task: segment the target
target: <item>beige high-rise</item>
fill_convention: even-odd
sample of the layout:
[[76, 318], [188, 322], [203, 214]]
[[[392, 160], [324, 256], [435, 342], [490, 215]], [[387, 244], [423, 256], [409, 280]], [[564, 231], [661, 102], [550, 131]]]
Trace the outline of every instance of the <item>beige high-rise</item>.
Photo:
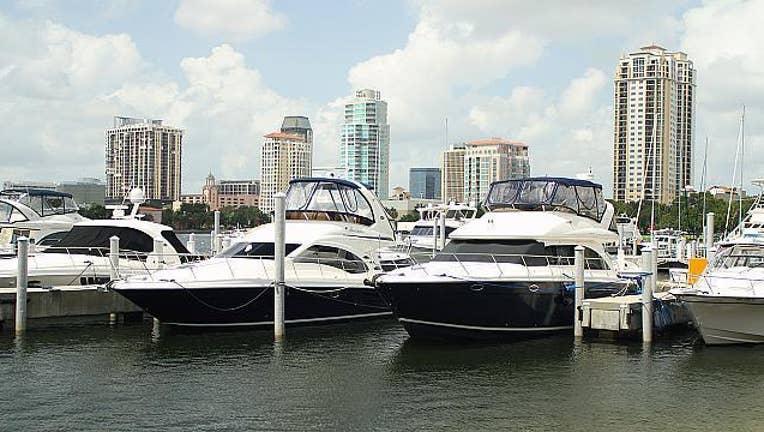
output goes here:
[[694, 65], [683, 52], [669, 52], [660, 46], [650, 45], [621, 57], [616, 70], [614, 82], [614, 122], [613, 193], [614, 199], [624, 201], [637, 201], [643, 197], [668, 204], [674, 201], [685, 187], [692, 184], [693, 174], [694, 115], [696, 83]]
[[291, 179], [311, 176], [312, 166], [312, 144], [299, 135], [280, 132], [275, 132], [264, 136], [265, 140], [262, 147], [261, 165], [262, 163], [260, 207], [263, 212], [270, 212], [274, 209], [273, 195], [278, 192], [285, 192]]
[[464, 160], [465, 148], [464, 144], [451, 145], [449, 149], [443, 152], [441, 156], [441, 171], [442, 175], [441, 182], [441, 195], [444, 202], [451, 202], [464, 203]]
[[137, 119], [125, 117], [114, 117], [114, 127], [106, 130], [105, 163], [106, 185], [105, 201], [121, 201], [133, 188], [141, 187], [147, 199], [162, 201], [179, 201], [181, 186], [181, 164], [183, 133], [181, 129], [161, 124], [162, 120]]

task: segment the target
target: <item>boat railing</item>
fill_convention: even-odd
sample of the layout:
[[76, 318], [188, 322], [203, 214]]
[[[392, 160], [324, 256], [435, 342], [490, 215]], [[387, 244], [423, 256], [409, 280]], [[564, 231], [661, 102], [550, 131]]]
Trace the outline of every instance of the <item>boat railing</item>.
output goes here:
[[[496, 267], [500, 276], [504, 276], [504, 272], [509, 269], [508, 265], [518, 265], [525, 269], [526, 275], [530, 276], [533, 268], [541, 268], [545, 267], [556, 269], [562, 273], [567, 270], [573, 270], [575, 263], [575, 258], [570, 256], [535, 255], [531, 254], [501, 254], [479, 253], [459, 253], [439, 252], [433, 257], [431, 253], [423, 252], [410, 252], [411, 261], [409, 265], [404, 264], [398, 265], [394, 262], [387, 262], [387, 266], [397, 269], [412, 267], [420, 268], [426, 272], [427, 268], [422, 265], [427, 262], [455, 262], [466, 275], [485, 271], [485, 266], [474, 266], [475, 263], [487, 263]], [[610, 264], [602, 257], [585, 257], [585, 270], [610, 270]]]

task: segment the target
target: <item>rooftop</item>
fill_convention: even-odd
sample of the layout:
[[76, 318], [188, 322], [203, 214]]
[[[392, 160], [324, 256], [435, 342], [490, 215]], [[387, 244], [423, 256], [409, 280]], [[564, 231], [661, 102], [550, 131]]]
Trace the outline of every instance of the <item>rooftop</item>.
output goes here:
[[304, 138], [299, 135], [292, 134], [281, 132], [274, 132], [264, 136], [265, 138], [276, 139], [290, 139], [299, 141], [304, 142]]
[[497, 137], [493, 137], [491, 138], [481, 139], [469, 141], [466, 142], [466, 144], [471, 145], [502, 145], [523, 146], [527, 146], [527, 144], [520, 142], [512, 141]]

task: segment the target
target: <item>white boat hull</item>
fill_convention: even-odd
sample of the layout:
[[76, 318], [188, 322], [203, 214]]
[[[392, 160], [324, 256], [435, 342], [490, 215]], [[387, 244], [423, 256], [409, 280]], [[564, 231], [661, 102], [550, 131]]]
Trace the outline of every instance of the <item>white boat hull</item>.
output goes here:
[[748, 343], [764, 343], [764, 298], [746, 297], [733, 297], [691, 294], [686, 294], [680, 296], [690, 311], [696, 326], [706, 344], [711, 345], [718, 345]]

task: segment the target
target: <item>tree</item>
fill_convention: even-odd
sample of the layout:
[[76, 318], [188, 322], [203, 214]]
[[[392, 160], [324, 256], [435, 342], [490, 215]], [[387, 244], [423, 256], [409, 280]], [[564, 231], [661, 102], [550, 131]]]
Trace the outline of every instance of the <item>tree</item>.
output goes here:
[[394, 220], [398, 219], [398, 212], [395, 208], [391, 207], [386, 207], [385, 209], [387, 212], [389, 217]]
[[98, 204], [94, 204], [87, 207], [83, 207], [79, 209], [78, 213], [84, 217], [91, 219], [107, 219], [111, 217], [111, 212], [103, 206]]
[[398, 221], [401, 222], [415, 222], [419, 220], [420, 216], [419, 212], [415, 211], [412, 211], [402, 216]]

